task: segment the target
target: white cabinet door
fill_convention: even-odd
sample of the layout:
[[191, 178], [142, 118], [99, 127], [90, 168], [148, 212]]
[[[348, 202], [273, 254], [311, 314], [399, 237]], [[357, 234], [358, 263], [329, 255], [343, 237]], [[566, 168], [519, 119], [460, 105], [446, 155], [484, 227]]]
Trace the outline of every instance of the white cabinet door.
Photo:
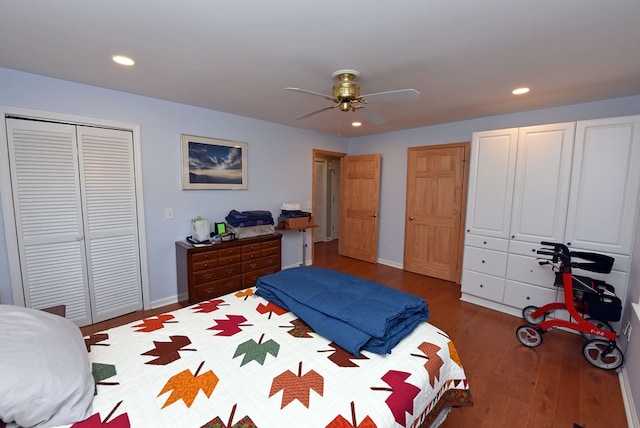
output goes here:
[[507, 129], [503, 130], [474, 133], [471, 148], [469, 175], [469, 185], [467, 205], [466, 228], [467, 232], [479, 235], [505, 238], [509, 238], [509, 231], [516, 159], [517, 129]]
[[511, 225], [511, 239], [538, 243], [542, 241], [563, 242], [570, 182], [572, 154], [575, 128], [575, 122], [548, 125], [519, 128], [517, 148], [517, 156]]
[[640, 116], [625, 117], [578, 122], [577, 126], [570, 194], [565, 239], [572, 246], [589, 250], [619, 254], [631, 254], [637, 213], [640, 182]]

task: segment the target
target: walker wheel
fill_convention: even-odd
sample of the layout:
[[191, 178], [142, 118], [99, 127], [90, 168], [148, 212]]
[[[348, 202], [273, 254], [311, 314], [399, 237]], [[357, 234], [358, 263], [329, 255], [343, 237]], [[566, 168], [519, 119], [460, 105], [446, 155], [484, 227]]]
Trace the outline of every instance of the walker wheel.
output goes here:
[[[605, 331], [610, 332], [614, 331], [611, 325], [605, 321], [600, 320], [592, 318], [586, 318], [585, 320], [593, 324], [597, 328]], [[580, 331], [582, 335], [586, 340], [591, 340], [599, 338], [600, 336]]]
[[526, 306], [522, 311], [522, 315], [525, 320], [529, 323], [533, 325], [535, 325], [539, 324], [544, 321], [546, 317], [546, 313], [544, 313], [540, 316], [536, 318], [531, 315], [535, 312], [535, 311], [539, 309], [537, 306]]
[[528, 347], [535, 347], [539, 346], [542, 342], [542, 334], [543, 332], [540, 328], [528, 325], [524, 325], [517, 328], [516, 335], [519, 341], [524, 345]]
[[596, 367], [608, 370], [615, 370], [623, 364], [624, 358], [622, 351], [617, 346], [614, 342], [600, 339], [594, 339], [585, 343], [583, 347], [583, 354], [587, 361]]

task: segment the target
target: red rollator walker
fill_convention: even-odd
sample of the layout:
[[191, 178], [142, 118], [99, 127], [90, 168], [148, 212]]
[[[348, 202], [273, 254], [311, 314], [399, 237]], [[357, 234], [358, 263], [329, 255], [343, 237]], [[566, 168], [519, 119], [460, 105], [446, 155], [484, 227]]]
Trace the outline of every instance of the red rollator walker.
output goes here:
[[[599, 273], [610, 273], [614, 262], [612, 257], [596, 253], [571, 251], [563, 244], [548, 242], [540, 242], [544, 246], [536, 253], [552, 258], [538, 258], [539, 265], [550, 265], [556, 274], [555, 286], [564, 287], [564, 302], [553, 302], [540, 307], [528, 306], [523, 309], [523, 318], [530, 324], [517, 327], [516, 336], [523, 345], [530, 347], [538, 347], [542, 342], [543, 334], [552, 328], [559, 327], [579, 331], [587, 341], [583, 347], [583, 354], [587, 361], [596, 367], [609, 370], [618, 369], [623, 363], [624, 355], [616, 343], [617, 334], [608, 322], [620, 321], [622, 309], [621, 301], [615, 294], [615, 288], [603, 281], [572, 274], [572, 268], [580, 269]], [[558, 309], [566, 309], [570, 316], [569, 320], [553, 318], [546, 321], [546, 316]], [[573, 258], [581, 259], [583, 261], [572, 261]]]

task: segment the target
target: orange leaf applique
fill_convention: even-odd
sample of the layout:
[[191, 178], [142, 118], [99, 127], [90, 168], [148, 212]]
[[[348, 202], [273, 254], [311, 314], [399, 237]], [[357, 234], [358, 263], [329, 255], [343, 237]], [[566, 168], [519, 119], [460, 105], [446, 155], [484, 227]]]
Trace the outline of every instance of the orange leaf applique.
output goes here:
[[323, 395], [324, 378], [313, 369], [302, 376], [302, 362], [300, 362], [297, 375], [288, 370], [274, 378], [269, 395], [269, 398], [282, 390], [283, 393], [281, 405], [281, 409], [296, 399], [306, 407], [309, 408], [310, 396], [310, 390], [313, 390], [321, 396]]
[[170, 322], [178, 322], [176, 321], [169, 321], [174, 319], [174, 316], [169, 314], [163, 314], [158, 316], [145, 319], [139, 324], [133, 325], [132, 328], [140, 328], [135, 332], [150, 332], [158, 330], [164, 328], [164, 324]]
[[288, 312], [288, 310], [286, 310], [275, 304], [269, 301], [266, 305], [262, 303], [259, 304], [256, 309], [259, 313], [263, 314], [267, 313], [269, 314], [268, 318], [270, 319], [272, 314], [281, 315], [282, 315]]
[[247, 288], [249, 289], [242, 290], [235, 293], [235, 296], [239, 298], [244, 298], [244, 300], [247, 300], [247, 298], [254, 295], [254, 290], [251, 288]]
[[214, 299], [208, 301], [202, 302], [192, 308], [195, 313], [209, 313], [218, 310], [220, 306], [229, 306], [224, 300], [220, 299]]
[[208, 371], [199, 376], [198, 374], [204, 364], [204, 360], [193, 375], [189, 369], [185, 370], [171, 377], [158, 395], [158, 397], [167, 392], [172, 391], [168, 399], [162, 407], [163, 408], [181, 399], [189, 408], [193, 403], [200, 390], [209, 398], [217, 385], [219, 379], [212, 371]]

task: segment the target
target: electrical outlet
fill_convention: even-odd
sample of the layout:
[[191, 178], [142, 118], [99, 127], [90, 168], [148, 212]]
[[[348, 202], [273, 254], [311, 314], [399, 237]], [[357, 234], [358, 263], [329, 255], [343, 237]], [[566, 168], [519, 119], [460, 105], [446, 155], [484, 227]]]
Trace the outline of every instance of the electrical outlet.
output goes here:
[[173, 208], [165, 208], [165, 219], [169, 220], [174, 219], [174, 213]]

